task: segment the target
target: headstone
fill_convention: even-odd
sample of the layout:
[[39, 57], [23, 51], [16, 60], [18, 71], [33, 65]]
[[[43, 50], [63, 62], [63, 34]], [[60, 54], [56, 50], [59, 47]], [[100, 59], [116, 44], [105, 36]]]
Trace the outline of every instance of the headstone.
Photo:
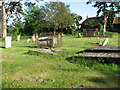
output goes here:
[[82, 37], [81, 33], [78, 33], [78, 37]]
[[104, 46], [108, 43], [108, 39], [107, 37], [105, 41], [104, 41], [102, 46]]
[[58, 38], [61, 38], [61, 36], [59, 32], [58, 34]]
[[32, 42], [35, 42], [35, 36], [33, 34], [32, 38]]
[[29, 43], [30, 39], [27, 39], [27, 43]]
[[6, 37], [5, 40], [5, 48], [7, 48], [11, 47], [11, 37]]
[[98, 36], [97, 40], [97, 44], [101, 44], [100, 38]]
[[38, 45], [39, 47], [43, 46], [50, 47], [55, 47], [57, 43], [57, 38], [53, 37], [42, 37], [38, 39]]
[[38, 33], [36, 33], [36, 38], [38, 38]]
[[20, 35], [17, 36], [17, 41], [21, 40], [20, 39]]
[[57, 38], [53, 37], [52, 38], [52, 47], [55, 47], [57, 44]]

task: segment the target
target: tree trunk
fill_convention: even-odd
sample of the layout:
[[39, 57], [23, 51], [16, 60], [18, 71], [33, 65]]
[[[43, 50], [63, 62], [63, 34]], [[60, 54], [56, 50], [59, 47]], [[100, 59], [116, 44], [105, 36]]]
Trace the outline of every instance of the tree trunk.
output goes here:
[[103, 34], [105, 37], [106, 29], [107, 21], [107, 17], [105, 15], [104, 17], [104, 25]]
[[5, 9], [5, 1], [3, 0], [2, 3], [2, 27], [3, 33], [3, 37], [4, 39], [7, 35], [6, 25], [7, 15]]

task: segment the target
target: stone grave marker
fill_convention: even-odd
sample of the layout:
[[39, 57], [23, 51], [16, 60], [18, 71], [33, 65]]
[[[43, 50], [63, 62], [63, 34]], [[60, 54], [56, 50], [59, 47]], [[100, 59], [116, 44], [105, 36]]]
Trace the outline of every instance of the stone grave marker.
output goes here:
[[81, 34], [81, 33], [78, 33], [78, 38], [83, 36]]
[[58, 38], [61, 38], [61, 36], [59, 32], [58, 34]]
[[7, 48], [11, 47], [11, 37], [6, 37], [5, 40], [5, 48]]
[[38, 33], [34, 34], [36, 35], [36, 40], [38, 37]]
[[40, 37], [42, 38], [38, 38], [38, 45], [39, 47], [43, 46], [50, 47], [55, 47], [55, 46], [57, 43], [57, 38], [53, 37]]
[[32, 38], [32, 42], [35, 42], [35, 36], [33, 34]]
[[104, 46], [108, 43], [108, 39], [107, 37], [105, 41], [104, 41], [102, 46]]
[[30, 39], [27, 39], [27, 43], [29, 43]]
[[17, 41], [21, 40], [20, 39], [20, 35], [17, 36]]
[[97, 40], [97, 44], [101, 44], [100, 38], [98, 36]]

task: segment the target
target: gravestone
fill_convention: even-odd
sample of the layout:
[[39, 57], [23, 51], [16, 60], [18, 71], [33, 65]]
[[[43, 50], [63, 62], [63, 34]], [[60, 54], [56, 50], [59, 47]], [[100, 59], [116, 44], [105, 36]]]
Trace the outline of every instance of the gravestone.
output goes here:
[[30, 39], [27, 39], [27, 43], [29, 43]]
[[38, 45], [39, 47], [43, 46], [50, 47], [55, 47], [57, 43], [57, 38], [53, 37], [40, 37], [42, 38], [38, 38]]
[[33, 34], [32, 38], [32, 42], [35, 42], [35, 36]]
[[104, 41], [102, 46], [104, 46], [108, 43], [108, 39], [107, 37], [105, 41]]
[[38, 38], [38, 33], [36, 33], [36, 38]]
[[61, 36], [59, 32], [58, 34], [58, 38], [61, 38]]
[[81, 34], [81, 33], [78, 33], [78, 38], [83, 36]]
[[97, 40], [97, 44], [101, 44], [100, 38], [98, 36]]
[[11, 37], [6, 37], [5, 40], [5, 48], [7, 48], [11, 47]]
[[20, 35], [17, 36], [17, 41], [21, 40], [20, 39]]

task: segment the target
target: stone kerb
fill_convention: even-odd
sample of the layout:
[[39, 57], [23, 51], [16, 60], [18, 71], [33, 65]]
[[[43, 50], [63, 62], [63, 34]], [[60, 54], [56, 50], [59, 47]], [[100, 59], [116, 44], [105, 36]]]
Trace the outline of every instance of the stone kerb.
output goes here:
[[8, 35], [5, 39], [5, 48], [10, 48], [11, 46], [11, 37], [8, 37]]

